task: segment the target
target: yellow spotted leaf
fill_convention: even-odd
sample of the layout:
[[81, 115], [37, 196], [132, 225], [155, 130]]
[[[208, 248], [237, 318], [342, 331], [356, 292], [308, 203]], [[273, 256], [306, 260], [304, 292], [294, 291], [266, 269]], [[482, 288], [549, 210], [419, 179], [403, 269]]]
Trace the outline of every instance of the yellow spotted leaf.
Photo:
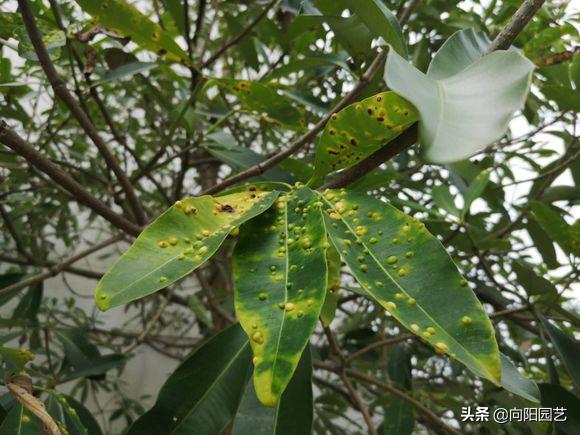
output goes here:
[[318, 320], [325, 296], [327, 280], [326, 248], [327, 242], [322, 213], [317, 195], [309, 189], [301, 188], [279, 198], [274, 207], [241, 227], [239, 240], [234, 252], [233, 262], [235, 286], [235, 310], [242, 326], [249, 337], [254, 357], [254, 386], [260, 403], [270, 407], [275, 406], [290, 381]]
[[84, 11], [93, 17], [103, 26], [122, 36], [130, 37], [133, 42], [146, 49], [176, 61], [187, 62], [189, 61], [188, 55], [160, 25], [152, 21], [135, 7], [123, 0], [75, 0]]
[[500, 357], [492, 326], [482, 306], [437, 238], [430, 234], [422, 223], [380, 200], [364, 195], [335, 190], [319, 195], [325, 204], [325, 219], [330, 238], [364, 291], [388, 311], [403, 325], [433, 347], [437, 353], [446, 354], [462, 363], [478, 375], [499, 384], [501, 373]]
[[315, 174], [320, 177], [334, 171], [352, 166], [370, 155], [394, 139], [418, 120], [418, 115], [414, 107], [404, 99], [392, 92], [383, 92], [346, 107], [331, 117], [321, 137], [316, 150], [315, 167]]
[[160, 216], [142, 232], [126, 253], [121, 256], [100, 281], [95, 291], [95, 302], [102, 311], [141, 298], [166, 287], [196, 269], [215, 253], [229, 233], [237, 226], [267, 210], [278, 196], [278, 192], [247, 191], [217, 197], [205, 196], [188, 198], [177, 202]]

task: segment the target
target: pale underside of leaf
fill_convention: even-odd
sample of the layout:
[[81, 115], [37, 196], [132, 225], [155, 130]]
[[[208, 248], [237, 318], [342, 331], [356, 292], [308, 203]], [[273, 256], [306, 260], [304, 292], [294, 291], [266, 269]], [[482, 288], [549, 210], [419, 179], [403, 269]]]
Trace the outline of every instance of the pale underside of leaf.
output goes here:
[[234, 253], [235, 309], [242, 326], [250, 338], [254, 357], [254, 384], [258, 398], [265, 406], [274, 406], [290, 381], [302, 353], [316, 325], [324, 299], [327, 281], [327, 274], [325, 253], [327, 244], [322, 215], [317, 197], [309, 189], [303, 188], [277, 200], [275, 207], [242, 227], [239, 240]]
[[213, 255], [227, 236], [235, 227], [268, 209], [277, 196], [279, 192], [246, 191], [218, 197], [205, 196], [184, 199], [177, 202], [159, 217], [142, 232], [127, 252], [120, 257], [99, 283], [95, 291], [95, 300], [98, 307], [103, 310], [143, 297], [163, 288], [180, 279], [197, 268]]
[[498, 384], [500, 377], [499, 354], [492, 327], [481, 305], [438, 240], [428, 232], [423, 224], [389, 205], [370, 197], [339, 191], [327, 191], [322, 197], [327, 207], [326, 216], [327, 228], [333, 243], [363, 289], [407, 328], [433, 346], [438, 353], [445, 353], [464, 364], [478, 375]]
[[389, 87], [415, 105], [421, 115], [420, 132], [420, 142], [424, 147], [425, 159], [437, 163], [449, 163], [465, 159], [481, 151], [504, 134], [514, 112], [522, 108], [530, 87], [533, 64], [516, 50], [499, 51], [474, 59], [483, 44], [481, 37], [456, 39], [457, 45], [464, 42], [471, 50], [464, 56], [458, 56], [459, 48], [451, 43], [433, 62], [430, 74], [426, 75], [415, 68], [393, 50], [389, 52], [385, 68], [385, 79]]

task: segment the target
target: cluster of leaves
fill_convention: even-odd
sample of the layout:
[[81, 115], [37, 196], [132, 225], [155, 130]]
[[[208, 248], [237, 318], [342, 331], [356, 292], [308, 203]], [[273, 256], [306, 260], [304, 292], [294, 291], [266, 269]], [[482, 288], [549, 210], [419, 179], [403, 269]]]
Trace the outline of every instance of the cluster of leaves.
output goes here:
[[[111, 423], [123, 416], [130, 433], [329, 433], [371, 432], [380, 420], [382, 433], [408, 433], [419, 427], [453, 433], [439, 413], [466, 430], [501, 430], [490, 422], [459, 422], [459, 411], [467, 403], [495, 406], [566, 406], [570, 421], [556, 424], [556, 430], [573, 434], [580, 385], [578, 344], [568, 330], [580, 324], [567, 292], [578, 276], [579, 223], [569, 224], [579, 192], [575, 185], [552, 185], [567, 168], [578, 183], [578, 144], [573, 129], [578, 101], [577, 34], [563, 5], [546, 5], [516, 40], [517, 48], [488, 53], [490, 40], [514, 14], [518, 2], [473, 3], [470, 10], [450, 2], [328, 0], [230, 3], [154, 1], [147, 13], [122, 0], [30, 3], [50, 56], [96, 126], [116, 144], [114, 149], [149, 216], [160, 214], [104, 275], [53, 260], [59, 242], [70, 248], [87, 238], [95, 246], [101, 232], [117, 232], [73, 202], [15, 153], [2, 149], [2, 213], [6, 252], [2, 261], [23, 265], [19, 269], [3, 268], [0, 296], [12, 312], [2, 344], [16, 340], [43, 357], [35, 364], [31, 352], [1, 347], [7, 386], [24, 373], [32, 378], [46, 409], [63, 432], [99, 434], [102, 428], [82, 403], [103, 389], [115, 396], [118, 407], [106, 415]], [[1, 117], [20, 127], [49, 159], [81, 182], [88, 192], [131, 220], [133, 214], [116, 182], [65, 107], [47, 97], [43, 73], [18, 10], [0, 12], [0, 43], [23, 59], [22, 67], [3, 55], [0, 66]], [[103, 311], [123, 304], [144, 330], [134, 334], [104, 329], [73, 300], [43, 299], [41, 278], [16, 302], [14, 286], [27, 281], [24, 272], [47, 267], [99, 279], [94, 302]], [[126, 398], [110, 376], [121, 372], [129, 353], [143, 343], [181, 361], [147, 413], [136, 398]], [[45, 421], [8, 393], [2, 402], [2, 434], [24, 428], [35, 434]], [[305, 149], [262, 171], [268, 156], [312, 131], [321, 116], [326, 117], [315, 150]], [[418, 124], [419, 148], [404, 148], [391, 160], [351, 179], [349, 172], [412, 133]], [[214, 188], [220, 179], [257, 168], [248, 183], [213, 196], [182, 197]], [[523, 161], [533, 173], [530, 190], [513, 205], [506, 200], [508, 189], [521, 183], [514, 168]], [[207, 340], [195, 348], [164, 337], [163, 332], [189, 333], [194, 325]], [[507, 126], [518, 109], [531, 126], [528, 135], [513, 137]], [[557, 156], [540, 135], [546, 132], [563, 140], [566, 149], [545, 166], [537, 160]], [[547, 431], [548, 423], [508, 424], [511, 431]], [[341, 106], [350, 80], [367, 85]], [[369, 78], [377, 45], [389, 54]], [[64, 396], [56, 387], [74, 381], [72, 392]], [[197, 281], [203, 290], [192, 293], [187, 281]], [[360, 410], [367, 428], [351, 414]], [[405, 33], [391, 10], [398, 9]], [[343, 182], [347, 188], [325, 189]], [[232, 172], [219, 172], [222, 162]]]

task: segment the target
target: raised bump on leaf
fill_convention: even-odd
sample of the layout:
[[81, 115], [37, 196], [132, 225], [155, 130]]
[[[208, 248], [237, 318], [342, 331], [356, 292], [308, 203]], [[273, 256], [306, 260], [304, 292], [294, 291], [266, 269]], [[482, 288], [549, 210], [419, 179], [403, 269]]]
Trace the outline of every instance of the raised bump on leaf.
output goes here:
[[218, 197], [207, 196], [188, 198], [178, 201], [161, 215], [142, 232], [131, 247], [116, 262], [107, 272], [96, 287], [95, 300], [97, 307], [103, 311], [115, 306], [143, 297], [168, 286], [194, 270], [214, 254], [227, 236], [235, 227], [267, 210], [277, 197], [279, 192], [246, 191]]
[[[438, 353], [445, 353], [463, 363], [477, 374], [499, 384], [501, 370], [498, 349], [491, 324], [482, 307], [440, 242], [428, 232], [422, 223], [391, 206], [368, 196], [343, 191], [329, 191], [320, 196], [325, 202], [327, 229], [333, 243], [363, 289], [405, 326], [435, 348]], [[370, 237], [378, 238], [376, 244], [369, 243]]]
[[318, 198], [310, 189], [300, 188], [294, 192], [279, 198], [271, 209], [242, 227], [239, 240], [234, 252], [233, 263], [235, 287], [235, 306], [237, 315], [250, 340], [254, 356], [254, 384], [258, 398], [266, 406], [274, 406], [290, 380], [302, 353], [316, 325], [324, 300], [327, 279], [326, 252], [327, 243], [322, 214], [317, 202]]

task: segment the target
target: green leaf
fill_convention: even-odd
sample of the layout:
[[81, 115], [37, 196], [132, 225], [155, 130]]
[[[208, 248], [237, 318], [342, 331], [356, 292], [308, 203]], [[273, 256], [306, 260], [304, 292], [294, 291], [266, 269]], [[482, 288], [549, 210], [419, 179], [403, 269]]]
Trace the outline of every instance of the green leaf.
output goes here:
[[222, 86], [228, 91], [237, 96], [240, 101], [250, 110], [256, 112], [261, 113], [266, 115], [272, 123], [279, 125], [286, 125], [290, 127], [301, 128], [304, 126], [304, 119], [302, 114], [295, 107], [291, 105], [287, 98], [281, 95], [271, 86], [255, 81], [245, 81], [229, 79], [213, 79], [216, 83]]
[[540, 403], [540, 392], [537, 385], [530, 379], [522, 375], [517, 369], [511, 360], [501, 352], [500, 356], [501, 360], [501, 371], [502, 375], [501, 380], [501, 387], [517, 395], [533, 402]]
[[137, 61], [133, 62], [119, 66], [119, 67], [107, 72], [102, 78], [94, 82], [92, 86], [102, 85], [102, 84], [126, 78], [131, 77], [136, 74], [148, 71], [158, 66], [158, 64], [153, 62], [141, 62]]
[[274, 407], [288, 384], [315, 327], [324, 301], [327, 281], [326, 250], [326, 236], [322, 215], [316, 195], [310, 189], [301, 188], [290, 194], [280, 197], [273, 208], [242, 227], [233, 258], [233, 266], [235, 286], [235, 309], [242, 326], [249, 336], [254, 356], [254, 384], [258, 398], [266, 406]]
[[550, 339], [558, 353], [562, 362], [566, 368], [575, 386], [580, 390], [580, 349], [577, 342], [548, 320], [544, 316], [539, 316], [542, 324], [547, 332]]
[[468, 188], [463, 195], [464, 199], [464, 204], [463, 208], [461, 212], [461, 218], [463, 218], [467, 215], [474, 200], [480, 197], [486, 188], [489, 182], [489, 172], [486, 170], [484, 170], [472, 181]]
[[23, 370], [25, 365], [29, 362], [35, 359], [35, 355], [31, 352], [25, 349], [19, 349], [11, 348], [0, 346], [0, 357], [2, 361], [6, 364], [9, 369], [14, 372], [19, 372]]
[[500, 379], [500, 364], [499, 353], [492, 326], [482, 307], [440, 242], [428, 232], [423, 224], [391, 206], [371, 197], [350, 193], [344, 191], [328, 191], [322, 196], [327, 206], [325, 219], [331, 239], [364, 291], [385, 308], [403, 325], [435, 348], [438, 353], [445, 353], [462, 363], [478, 375], [486, 378], [497, 384]]
[[[394, 50], [390, 50], [385, 67], [385, 79], [389, 88], [414, 104], [421, 115], [420, 130], [420, 142], [424, 146], [425, 159], [435, 163], [449, 163], [462, 160], [479, 152], [504, 134], [514, 112], [523, 107], [530, 85], [534, 65], [516, 50], [497, 51], [479, 58], [472, 63], [467, 63], [479, 50], [480, 38], [465, 37], [465, 30], [454, 34], [436, 55], [426, 76], [412, 66]], [[462, 50], [473, 55], [456, 56]]]
[[[414, 408], [406, 401], [397, 396], [389, 395], [387, 404], [383, 406], [384, 412], [383, 422], [379, 428], [379, 435], [412, 435], [415, 424]], [[409, 390], [411, 386], [411, 370], [409, 357], [402, 346], [395, 346], [389, 353], [388, 371], [390, 381], [395, 384], [398, 389]]]
[[537, 222], [535, 218], [532, 215], [527, 221], [527, 226], [526, 228], [537, 250], [542, 257], [547, 267], [551, 269], [559, 267], [556, 253], [553, 242], [550, 238]]
[[580, 399], [572, 393], [558, 385], [550, 384], [539, 384], [543, 406], [554, 409], [557, 408], [564, 409], [565, 420], [560, 416], [559, 420], [552, 423], [557, 430], [557, 435], [578, 435], [580, 426]]
[[385, 145], [418, 120], [417, 112], [407, 101], [392, 92], [384, 92], [348, 106], [331, 117], [322, 134], [316, 149], [315, 168], [315, 174], [322, 176], [332, 171], [352, 166]]
[[168, 58], [177, 61], [188, 63], [189, 61], [187, 54], [180, 47], [167, 32], [140, 12], [137, 8], [122, 0], [75, 0], [84, 11], [93, 17], [101, 24], [105, 27], [120, 35], [130, 37], [133, 42], [142, 47], [159, 55], [164, 55]]
[[434, 202], [438, 207], [443, 209], [452, 215], [460, 218], [461, 213], [456, 204], [454, 196], [451, 193], [448, 185], [442, 185], [440, 186], [434, 186], [432, 189], [432, 197]]
[[188, 356], [163, 385], [154, 406], [136, 421], [130, 428], [127, 435], [165, 434], [196, 435], [214, 435], [222, 432], [231, 421], [236, 412], [251, 371], [251, 353], [247, 338], [238, 323], [218, 333]]
[[[87, 429], [89, 435], [102, 435], [103, 433], [97, 421], [91, 412], [81, 403], [72, 397], [71, 396], [63, 395], [68, 404], [70, 408], [74, 409], [74, 412], [78, 417], [83, 427]], [[69, 419], [65, 413], [65, 422]], [[69, 412], [72, 413], [72, 412], [69, 408]]]
[[28, 321], [32, 323], [37, 323], [37, 316], [43, 296], [43, 283], [41, 282], [29, 287], [28, 291], [24, 295], [14, 310], [12, 315], [12, 319], [15, 320], [19, 319]]
[[70, 435], [102, 435], [102, 432], [91, 413], [81, 404], [73, 399], [55, 390], [48, 390], [50, 403], [59, 404], [53, 408], [56, 412], [52, 412], [50, 407], [47, 407], [50, 414], [55, 419], [63, 422]]
[[551, 207], [538, 201], [531, 201], [531, 207], [534, 215], [539, 225], [551, 239], [558, 243], [563, 250], [567, 253], [580, 256], [580, 228], [576, 225], [568, 225], [566, 221]]
[[311, 71], [314, 69], [323, 67], [324, 70], [331, 69], [338, 67], [347, 71], [352, 75], [354, 74], [351, 70], [347, 62], [348, 58], [348, 54], [344, 52], [340, 52], [336, 53], [311, 53], [303, 58], [293, 59], [287, 64], [279, 67], [266, 76], [266, 79], [272, 80], [287, 76], [292, 73], [302, 71]]
[[258, 400], [252, 381], [249, 382], [234, 421], [231, 435], [285, 435], [289, 434], [296, 435], [310, 435], [312, 431], [313, 410], [311, 353], [308, 348], [303, 353], [297, 368], [288, 386], [282, 395], [275, 408], [264, 407]]
[[327, 290], [323, 306], [321, 310], [320, 317], [324, 326], [329, 326], [334, 318], [340, 294], [339, 294], [341, 270], [341, 262], [340, 255], [334, 246], [331, 245], [327, 250], [326, 254], [328, 274]]
[[381, 0], [369, 0], [365, 1], [355, 0], [344, 0], [346, 6], [363, 21], [375, 37], [382, 37], [386, 43], [390, 44], [401, 56], [407, 58], [407, 46], [399, 23], [397, 19]]
[[549, 99], [555, 101], [561, 111], [572, 111], [576, 112], [580, 111], [580, 90], [575, 90], [568, 86], [556, 85], [542, 85], [541, 88], [542, 93]]
[[512, 263], [512, 267], [517, 276], [517, 280], [525, 289], [528, 294], [533, 295], [549, 295], [556, 296], [558, 292], [555, 286], [550, 281], [536, 274], [532, 267], [522, 261], [516, 261]]
[[159, 217], [142, 232], [127, 252], [123, 254], [101, 280], [95, 291], [95, 301], [100, 310], [105, 310], [148, 295], [169, 285], [193, 271], [214, 254], [230, 232], [237, 226], [268, 209], [279, 194], [275, 192], [247, 191], [219, 197], [206, 196], [187, 198], [177, 202]]
[[36, 435], [44, 433], [40, 420], [29, 411], [22, 405], [20, 403], [16, 402], [8, 412], [1, 425], [0, 426], [0, 433], [4, 435]]
[[[242, 171], [266, 160], [264, 156], [255, 152], [249, 148], [239, 146], [234, 137], [225, 132], [217, 132], [206, 137], [212, 141], [203, 146], [209, 153], [229, 166], [236, 171]], [[286, 182], [291, 183], [293, 180], [289, 173], [278, 167], [273, 167], [254, 179], [262, 180]]]

